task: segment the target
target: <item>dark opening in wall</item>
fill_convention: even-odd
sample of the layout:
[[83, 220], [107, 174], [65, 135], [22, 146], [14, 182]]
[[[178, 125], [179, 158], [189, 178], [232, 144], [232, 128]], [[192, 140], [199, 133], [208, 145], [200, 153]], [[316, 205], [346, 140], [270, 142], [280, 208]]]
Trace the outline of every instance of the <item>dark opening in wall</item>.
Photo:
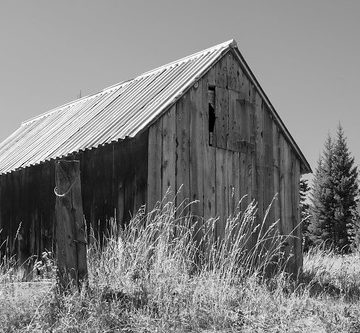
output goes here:
[[209, 145], [213, 147], [214, 141], [214, 133], [216, 117], [215, 114], [215, 87], [213, 86], [209, 86], [208, 89], [208, 107], [209, 135]]

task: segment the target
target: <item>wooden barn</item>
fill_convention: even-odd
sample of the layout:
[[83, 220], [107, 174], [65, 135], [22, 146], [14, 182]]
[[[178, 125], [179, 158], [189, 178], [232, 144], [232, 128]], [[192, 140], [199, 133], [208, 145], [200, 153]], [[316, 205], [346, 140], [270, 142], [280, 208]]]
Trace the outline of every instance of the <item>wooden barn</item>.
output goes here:
[[[234, 41], [229, 41], [171, 63], [105, 89], [99, 93], [76, 100], [26, 121], [0, 145], [0, 242], [7, 238], [12, 251], [23, 259], [53, 247], [55, 229], [54, 216], [55, 161], [64, 158], [80, 160], [83, 209], [86, 220], [98, 232], [104, 231], [108, 218], [116, 216], [118, 223], [126, 223], [142, 204], [149, 207], [162, 198], [169, 186], [174, 192], [184, 185], [176, 200], [199, 200], [199, 204], [192, 205], [192, 213], [205, 218], [219, 216], [221, 222], [230, 214], [241, 197], [246, 194], [258, 201], [260, 219], [276, 193], [279, 193], [270, 213], [270, 221], [280, 219], [279, 230], [284, 235], [288, 234], [299, 224], [299, 175], [311, 172], [310, 166], [243, 58]], [[301, 232], [298, 227], [289, 247], [294, 251], [293, 263], [295, 268], [302, 267]], [[223, 231], [221, 227], [217, 231], [220, 236]]]

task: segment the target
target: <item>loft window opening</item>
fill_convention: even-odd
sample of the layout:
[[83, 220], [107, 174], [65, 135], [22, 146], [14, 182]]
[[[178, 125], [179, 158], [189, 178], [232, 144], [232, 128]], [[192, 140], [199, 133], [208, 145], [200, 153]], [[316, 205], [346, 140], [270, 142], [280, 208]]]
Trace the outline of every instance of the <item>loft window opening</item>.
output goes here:
[[209, 86], [208, 89], [208, 117], [209, 141], [209, 145], [213, 147], [214, 140], [215, 120], [216, 122], [215, 109], [215, 87], [213, 86]]

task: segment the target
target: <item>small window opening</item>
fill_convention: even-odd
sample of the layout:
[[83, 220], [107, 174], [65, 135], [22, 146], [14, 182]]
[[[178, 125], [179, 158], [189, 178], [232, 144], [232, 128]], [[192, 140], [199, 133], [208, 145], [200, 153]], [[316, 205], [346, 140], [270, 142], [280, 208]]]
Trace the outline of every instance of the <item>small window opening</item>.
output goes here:
[[209, 145], [213, 147], [215, 123], [216, 119], [215, 112], [215, 87], [213, 86], [209, 86], [208, 89], [208, 107], [209, 135]]

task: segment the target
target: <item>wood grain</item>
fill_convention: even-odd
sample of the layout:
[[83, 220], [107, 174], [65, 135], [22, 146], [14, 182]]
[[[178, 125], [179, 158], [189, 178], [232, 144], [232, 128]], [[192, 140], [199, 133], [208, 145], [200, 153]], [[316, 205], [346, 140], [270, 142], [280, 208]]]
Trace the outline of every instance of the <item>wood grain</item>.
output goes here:
[[55, 212], [56, 217], [57, 253], [57, 261], [60, 285], [65, 289], [72, 285], [74, 285], [80, 288], [83, 281], [87, 279], [86, 235], [85, 233], [86, 227], [83, 218], [80, 172], [80, 165], [79, 161], [63, 161], [57, 161], [55, 168], [56, 200]]

